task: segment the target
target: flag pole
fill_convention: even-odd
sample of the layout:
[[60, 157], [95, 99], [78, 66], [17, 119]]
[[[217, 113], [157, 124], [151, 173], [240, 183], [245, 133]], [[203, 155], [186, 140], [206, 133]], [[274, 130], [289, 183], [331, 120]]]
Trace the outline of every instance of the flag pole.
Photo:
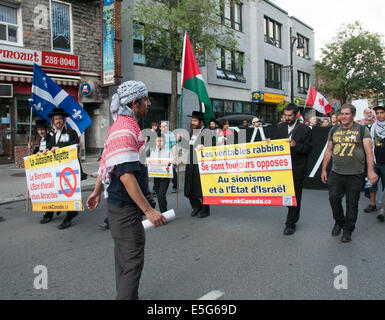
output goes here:
[[[28, 152], [28, 156], [30, 156], [30, 147], [32, 140], [32, 121], [33, 113], [33, 109], [30, 105], [30, 118], [29, 131], [29, 135]], [[27, 187], [26, 204], [26, 212], [30, 211], [29, 210], [29, 194], [28, 185]]]
[[181, 80], [181, 94], [180, 101], [179, 120], [179, 128], [181, 128], [182, 113], [183, 95], [184, 74], [185, 56], [186, 42], [187, 32], [185, 32], [184, 37], [183, 45], [182, 60]]

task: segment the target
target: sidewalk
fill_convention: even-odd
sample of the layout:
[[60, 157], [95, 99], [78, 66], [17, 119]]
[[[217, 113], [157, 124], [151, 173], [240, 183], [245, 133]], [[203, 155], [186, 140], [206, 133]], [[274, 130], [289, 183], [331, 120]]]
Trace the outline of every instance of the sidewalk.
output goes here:
[[[14, 164], [4, 164], [0, 166], [0, 204], [10, 203], [16, 201], [26, 200], [27, 188], [26, 183], [25, 170], [15, 168]], [[99, 156], [88, 156], [86, 161], [82, 162], [83, 169], [86, 173], [90, 174], [98, 171], [100, 161], [99, 163], [97, 160]], [[92, 177], [88, 177], [88, 179], [81, 182], [82, 191], [88, 191], [93, 190], [96, 180], [96, 179]]]

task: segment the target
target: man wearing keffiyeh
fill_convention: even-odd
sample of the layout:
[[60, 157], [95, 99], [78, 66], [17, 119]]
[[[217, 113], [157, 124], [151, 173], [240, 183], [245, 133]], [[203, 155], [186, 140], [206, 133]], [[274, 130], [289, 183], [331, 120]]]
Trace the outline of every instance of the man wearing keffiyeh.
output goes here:
[[[371, 131], [372, 143], [374, 154], [374, 163], [375, 161], [374, 169], [377, 175], [381, 178], [382, 190], [384, 190], [385, 182], [385, 107], [381, 106], [378, 106], [372, 109], [375, 109], [377, 121], [372, 124]], [[371, 203], [364, 211], [368, 213], [371, 212], [377, 211], [376, 202], [376, 197], [378, 185], [378, 182], [369, 188], [370, 193], [370, 197]], [[381, 200], [381, 207], [377, 218], [380, 222], [384, 222], [384, 212], [385, 199], [384, 196]]]
[[143, 214], [157, 227], [167, 222], [160, 212], [152, 208], [149, 202], [150, 196], [147, 167], [140, 162], [139, 158], [143, 145], [142, 134], [137, 121], [146, 116], [151, 105], [146, 87], [141, 81], [127, 81], [118, 86], [117, 93], [112, 96], [111, 113], [114, 120], [107, 136], [100, 164], [99, 173], [94, 190], [87, 200], [87, 206], [90, 211], [94, 210], [100, 202], [103, 185], [106, 192], [109, 224], [115, 245], [115, 266], [117, 294], [116, 299], [125, 299], [134, 300], [138, 299], [138, 287], [144, 263], [145, 236], [142, 221]]

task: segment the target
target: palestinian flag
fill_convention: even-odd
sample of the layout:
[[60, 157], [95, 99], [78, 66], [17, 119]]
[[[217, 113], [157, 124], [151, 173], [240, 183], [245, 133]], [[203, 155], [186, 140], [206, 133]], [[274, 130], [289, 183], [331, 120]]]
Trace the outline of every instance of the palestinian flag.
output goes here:
[[297, 121], [299, 122], [303, 122], [304, 120], [299, 110], [297, 116]]
[[210, 99], [207, 92], [206, 87], [197, 62], [190, 42], [186, 32], [184, 39], [183, 55], [182, 64], [182, 72], [181, 76], [182, 90], [187, 89], [197, 94], [198, 98], [202, 105], [202, 109], [197, 111], [201, 111], [204, 113], [205, 121], [205, 125], [208, 125], [213, 115], [213, 110]]

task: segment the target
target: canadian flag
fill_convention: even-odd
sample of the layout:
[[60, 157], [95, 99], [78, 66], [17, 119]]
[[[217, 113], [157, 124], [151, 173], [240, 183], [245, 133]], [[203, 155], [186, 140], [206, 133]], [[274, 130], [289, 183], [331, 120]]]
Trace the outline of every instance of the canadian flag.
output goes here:
[[309, 106], [314, 107], [314, 109], [321, 113], [325, 115], [332, 111], [333, 111], [333, 109], [330, 105], [328, 101], [325, 99], [323, 95], [322, 95], [312, 87], [310, 86], [308, 93], [307, 98], [306, 104]]

